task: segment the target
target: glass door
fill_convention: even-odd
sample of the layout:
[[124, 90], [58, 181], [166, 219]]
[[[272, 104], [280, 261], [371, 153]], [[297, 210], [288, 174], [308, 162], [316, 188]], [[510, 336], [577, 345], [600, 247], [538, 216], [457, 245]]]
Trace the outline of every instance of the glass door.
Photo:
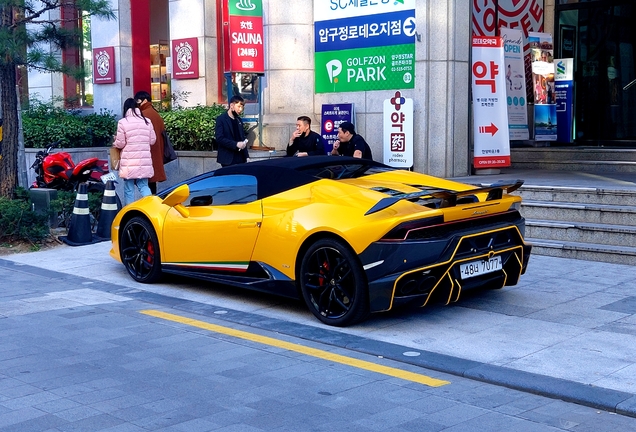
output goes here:
[[574, 56], [575, 70], [574, 86], [575, 102], [575, 137], [577, 145], [616, 146], [636, 147], [636, 76], [635, 63], [636, 27], [634, 23], [636, 8], [632, 1], [621, 2], [616, 0], [587, 3], [580, 3], [567, 9], [558, 11], [559, 57]]

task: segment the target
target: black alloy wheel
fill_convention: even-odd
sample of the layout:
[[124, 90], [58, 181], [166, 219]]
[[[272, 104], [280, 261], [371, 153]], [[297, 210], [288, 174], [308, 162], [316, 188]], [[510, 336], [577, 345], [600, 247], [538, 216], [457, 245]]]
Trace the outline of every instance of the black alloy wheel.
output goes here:
[[159, 246], [157, 236], [152, 226], [149, 221], [142, 217], [135, 217], [126, 222], [120, 236], [120, 254], [122, 261], [128, 272], [135, 281], [143, 283], [151, 283], [157, 281], [161, 275], [161, 263]]
[[345, 326], [354, 324], [365, 319], [369, 313], [368, 294], [366, 280], [362, 267], [355, 253], [342, 241], [335, 239], [321, 239], [309, 247], [302, 259], [299, 278], [301, 291], [304, 299], [311, 312], [321, 321], [326, 324], [336, 326]]

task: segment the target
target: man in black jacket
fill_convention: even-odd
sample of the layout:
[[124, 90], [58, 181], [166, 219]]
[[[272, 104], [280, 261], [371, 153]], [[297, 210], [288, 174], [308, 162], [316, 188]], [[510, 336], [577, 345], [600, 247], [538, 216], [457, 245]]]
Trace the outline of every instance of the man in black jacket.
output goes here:
[[248, 141], [245, 137], [245, 133], [240, 115], [244, 107], [244, 99], [240, 96], [234, 95], [230, 100], [228, 111], [217, 117], [215, 129], [215, 137], [217, 144], [217, 162], [223, 167], [246, 162], [249, 157], [247, 146]]
[[363, 137], [355, 132], [354, 125], [350, 122], [346, 121], [339, 124], [338, 135], [338, 139], [334, 144], [331, 155], [340, 155], [358, 158], [373, 160], [371, 149]]
[[323, 138], [317, 133], [311, 130], [311, 118], [307, 116], [299, 116], [296, 123], [296, 128], [291, 137], [287, 146], [286, 152], [287, 156], [294, 156], [299, 157], [319, 155], [326, 155]]

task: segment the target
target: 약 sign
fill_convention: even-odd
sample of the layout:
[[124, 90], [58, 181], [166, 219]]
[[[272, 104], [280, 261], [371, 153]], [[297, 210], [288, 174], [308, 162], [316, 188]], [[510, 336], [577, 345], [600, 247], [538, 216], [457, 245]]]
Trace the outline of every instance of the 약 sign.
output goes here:
[[472, 45], [472, 73], [474, 141], [474, 169], [484, 169], [505, 167], [510, 166], [510, 150], [506, 96], [506, 83], [504, 69], [505, 62], [504, 58], [503, 41], [501, 37], [473, 36]]
[[383, 101], [383, 145], [384, 163], [390, 166], [396, 167], [409, 168], [413, 166], [413, 100], [402, 96], [400, 91], [396, 91], [394, 97]]

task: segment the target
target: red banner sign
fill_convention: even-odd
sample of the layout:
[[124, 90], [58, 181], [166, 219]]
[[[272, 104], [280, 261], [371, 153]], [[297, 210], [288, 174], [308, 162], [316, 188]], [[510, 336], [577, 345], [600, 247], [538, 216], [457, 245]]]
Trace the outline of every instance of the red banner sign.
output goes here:
[[93, 49], [93, 84], [108, 84], [116, 82], [115, 67], [115, 58], [114, 47], [106, 47], [102, 48], [97, 48]]
[[199, 63], [198, 40], [195, 36], [194, 38], [190, 38], [173, 40], [171, 44], [172, 72], [172, 79], [194, 79], [199, 78]]
[[264, 69], [263, 36], [263, 21], [262, 17], [250, 16], [230, 16], [230, 67], [232, 72], [263, 73]]

